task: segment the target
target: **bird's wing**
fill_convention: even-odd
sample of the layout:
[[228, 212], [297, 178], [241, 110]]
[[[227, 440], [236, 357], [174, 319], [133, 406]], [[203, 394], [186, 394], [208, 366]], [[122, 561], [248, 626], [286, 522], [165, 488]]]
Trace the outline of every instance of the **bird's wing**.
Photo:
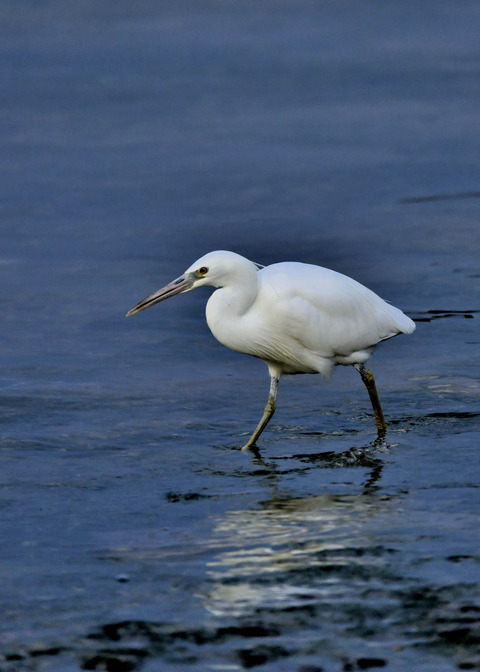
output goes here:
[[262, 303], [267, 305], [274, 314], [278, 329], [303, 346], [325, 357], [349, 354], [375, 345], [380, 341], [393, 337], [406, 329], [402, 328], [402, 318], [411, 322], [401, 311], [388, 304], [370, 290], [347, 276], [319, 267], [304, 264], [286, 263], [268, 267], [262, 272]]

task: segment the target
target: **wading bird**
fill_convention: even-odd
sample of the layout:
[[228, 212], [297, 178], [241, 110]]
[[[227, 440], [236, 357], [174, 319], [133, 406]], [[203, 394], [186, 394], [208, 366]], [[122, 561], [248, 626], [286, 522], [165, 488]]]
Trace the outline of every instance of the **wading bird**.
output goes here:
[[218, 288], [207, 301], [206, 317], [209, 328], [218, 341], [230, 349], [260, 358], [267, 364], [271, 378], [269, 398], [262, 417], [244, 449], [253, 447], [275, 412], [278, 385], [281, 374], [320, 373], [323, 378], [329, 378], [336, 365], [352, 365], [359, 373], [368, 391], [376, 421], [379, 439], [385, 436], [387, 428], [376, 389], [374, 377], [365, 365], [378, 343], [402, 333], [411, 334], [415, 328], [415, 323], [400, 310], [386, 302], [370, 290], [349, 277], [319, 266], [294, 262], [284, 262], [262, 267], [235, 253], [228, 251], [213, 251], [193, 263], [181, 276], [141, 301], [126, 314], [130, 316], [172, 296], [203, 286], [212, 286]]

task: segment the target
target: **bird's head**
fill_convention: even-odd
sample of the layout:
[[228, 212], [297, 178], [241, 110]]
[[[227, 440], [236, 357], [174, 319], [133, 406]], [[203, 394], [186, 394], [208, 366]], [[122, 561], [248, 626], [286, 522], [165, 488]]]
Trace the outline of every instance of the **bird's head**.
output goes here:
[[226, 285], [234, 274], [248, 267], [255, 270], [259, 270], [257, 266], [245, 258], [235, 253], [227, 251], [215, 251], [205, 255], [192, 264], [182, 275], [144, 299], [132, 308], [126, 315], [129, 316], [142, 311], [174, 295], [187, 292], [202, 286], [220, 287]]

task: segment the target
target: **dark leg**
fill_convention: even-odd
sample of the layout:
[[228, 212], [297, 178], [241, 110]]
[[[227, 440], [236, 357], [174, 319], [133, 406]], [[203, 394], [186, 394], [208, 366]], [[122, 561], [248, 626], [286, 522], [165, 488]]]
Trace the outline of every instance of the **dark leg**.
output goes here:
[[378, 432], [378, 437], [382, 438], [386, 435], [387, 429], [387, 425], [385, 421], [376, 388], [374, 377], [371, 371], [364, 366], [364, 364], [354, 364], [354, 368], [359, 372], [368, 392], [374, 413]]
[[242, 449], [243, 450], [249, 449], [254, 446], [257, 440], [274, 414], [276, 407], [276, 400], [279, 380], [279, 376], [271, 375], [271, 379], [269, 397], [262, 418], [254, 432], [247, 443]]

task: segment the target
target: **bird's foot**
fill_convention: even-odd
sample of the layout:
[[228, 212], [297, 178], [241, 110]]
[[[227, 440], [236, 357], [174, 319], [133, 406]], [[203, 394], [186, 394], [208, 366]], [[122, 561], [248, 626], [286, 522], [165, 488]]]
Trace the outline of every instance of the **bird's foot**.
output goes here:
[[248, 442], [248, 443], [244, 445], [241, 449], [243, 451], [248, 451], [252, 452], [256, 454], [259, 452], [258, 449], [258, 448], [255, 443], [252, 443]]
[[379, 432], [377, 437], [373, 442], [371, 447], [377, 450], [379, 449], [382, 450], [388, 449], [389, 445], [386, 439], [386, 432], [381, 433]]

